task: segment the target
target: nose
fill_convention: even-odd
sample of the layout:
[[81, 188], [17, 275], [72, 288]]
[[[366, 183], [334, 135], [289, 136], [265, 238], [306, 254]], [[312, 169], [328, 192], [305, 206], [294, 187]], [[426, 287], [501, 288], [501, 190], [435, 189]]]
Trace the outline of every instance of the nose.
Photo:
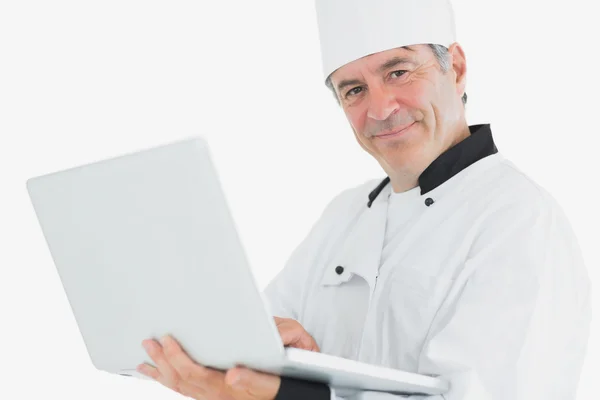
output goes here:
[[369, 105], [367, 115], [370, 118], [376, 120], [386, 120], [388, 117], [399, 109], [399, 104], [392, 91], [386, 89], [384, 85], [379, 85], [369, 89], [370, 94], [369, 99]]

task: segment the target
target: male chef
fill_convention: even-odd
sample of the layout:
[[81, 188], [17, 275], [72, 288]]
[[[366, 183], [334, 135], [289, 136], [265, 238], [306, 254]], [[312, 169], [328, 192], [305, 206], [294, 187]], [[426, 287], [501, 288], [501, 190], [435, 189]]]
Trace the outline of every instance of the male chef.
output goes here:
[[[316, 0], [325, 85], [330, 88], [346, 116], [357, 143], [380, 163], [386, 179], [371, 180], [343, 191], [326, 206], [319, 220], [264, 292], [285, 344], [392, 368], [446, 378], [452, 386], [446, 394], [427, 397], [432, 400], [574, 400], [586, 348], [591, 317], [589, 283], [578, 245], [566, 216], [553, 197], [498, 151], [490, 124], [468, 125], [465, 116], [467, 66], [464, 51], [456, 41], [453, 11], [448, 0]], [[150, 340], [144, 342], [158, 367], [141, 366], [139, 370], [184, 395], [197, 399], [336, 399], [335, 390], [324, 385], [278, 377], [238, 368], [222, 373], [192, 363], [171, 338], [164, 337], [161, 345]], [[367, 399], [395, 399], [403, 396], [362, 391], [357, 397]]]

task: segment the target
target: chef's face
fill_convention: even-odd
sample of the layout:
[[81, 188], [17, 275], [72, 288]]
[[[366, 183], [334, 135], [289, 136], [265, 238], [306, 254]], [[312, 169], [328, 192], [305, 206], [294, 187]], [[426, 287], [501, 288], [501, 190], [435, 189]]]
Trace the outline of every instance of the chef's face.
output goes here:
[[441, 153], [458, 141], [457, 135], [466, 125], [463, 106], [461, 98], [464, 92], [466, 73], [465, 55], [457, 43], [449, 47], [451, 66], [447, 72], [443, 72], [431, 48], [426, 44], [394, 49], [370, 55], [344, 65], [331, 75], [331, 81], [341, 105], [352, 127], [359, 145], [377, 159], [386, 173], [418, 175]]

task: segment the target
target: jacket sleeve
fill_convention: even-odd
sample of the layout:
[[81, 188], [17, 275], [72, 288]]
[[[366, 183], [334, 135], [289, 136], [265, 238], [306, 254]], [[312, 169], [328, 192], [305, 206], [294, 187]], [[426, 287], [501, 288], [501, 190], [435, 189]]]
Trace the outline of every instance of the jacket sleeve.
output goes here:
[[[298, 320], [303, 297], [303, 290], [315, 259], [318, 255], [320, 247], [324, 244], [335, 218], [346, 203], [347, 195], [352, 189], [348, 189], [342, 192], [330, 201], [306, 237], [294, 250], [283, 268], [267, 286], [263, 292], [263, 297], [267, 307], [270, 311], [271, 315]], [[329, 385], [282, 377], [281, 385], [276, 400], [293, 400], [297, 399], [326, 400], [336, 400], [335, 391], [327, 386]]]
[[303, 291], [313, 266], [328, 235], [340, 210], [346, 202], [346, 194], [353, 189], [348, 189], [339, 194], [329, 202], [302, 242], [295, 248], [282, 269], [265, 288], [262, 294], [265, 302], [272, 315], [284, 318], [299, 319], [299, 312], [303, 297]]
[[450, 382], [451, 388], [448, 393], [438, 396], [397, 396], [386, 394], [364, 392], [353, 398], [370, 400], [403, 398], [437, 400], [547, 400], [574, 399], [587, 345], [591, 315], [589, 281], [575, 236], [560, 207], [550, 198], [544, 198], [533, 207], [508, 206], [499, 211], [480, 228], [464, 266], [465, 276], [456, 278], [464, 283], [449, 294], [439, 310], [424, 343], [419, 362], [419, 373], [438, 375]]

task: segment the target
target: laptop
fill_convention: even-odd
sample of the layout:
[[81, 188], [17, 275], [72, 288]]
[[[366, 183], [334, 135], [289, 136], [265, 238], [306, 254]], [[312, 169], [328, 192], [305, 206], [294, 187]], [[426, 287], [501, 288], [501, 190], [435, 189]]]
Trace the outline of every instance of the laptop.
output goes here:
[[239, 365], [279, 375], [326, 383], [345, 394], [358, 390], [370, 390], [409, 394], [440, 394], [448, 391], [448, 383], [440, 378], [392, 369], [310, 351], [284, 347], [272, 316], [253, 275], [226, 201], [207, 143], [201, 136], [192, 138], [29, 179], [27, 189], [60, 279], [92, 363], [100, 371], [145, 379], [150, 379], [134, 370], [139, 363], [154, 364], [141, 346], [142, 340], [170, 334], [179, 342], [186, 353], [198, 364], [222, 370]]

